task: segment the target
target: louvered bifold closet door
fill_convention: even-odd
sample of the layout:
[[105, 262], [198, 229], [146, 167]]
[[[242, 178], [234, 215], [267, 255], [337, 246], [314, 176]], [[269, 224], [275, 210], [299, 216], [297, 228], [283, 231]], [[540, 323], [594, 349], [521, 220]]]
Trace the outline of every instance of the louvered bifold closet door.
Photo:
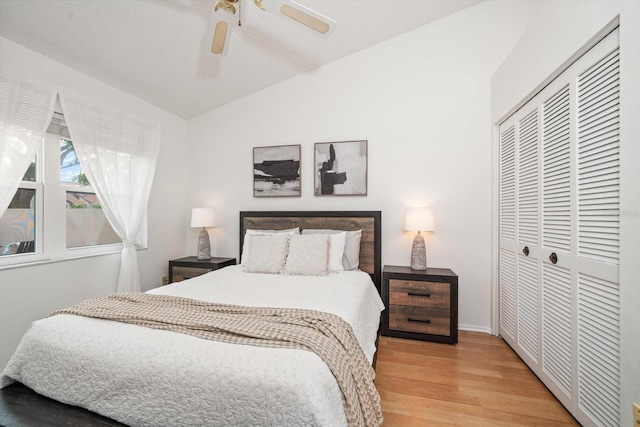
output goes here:
[[500, 270], [500, 323], [501, 335], [513, 345], [516, 341], [516, 257], [515, 253], [516, 245], [516, 159], [515, 126], [511, 124], [506, 124], [500, 135], [500, 222], [499, 226], [500, 248], [499, 256]]
[[517, 289], [517, 341], [519, 349], [518, 353], [536, 372], [539, 361], [539, 337], [540, 333], [539, 310], [540, 291], [538, 265], [540, 249], [539, 244], [539, 179], [540, 175], [539, 164], [539, 110], [535, 108], [522, 116], [517, 116], [517, 157], [518, 161], [517, 188], [517, 238], [518, 242]]
[[[543, 102], [542, 109], [543, 178], [542, 193], [543, 216], [542, 221], [543, 250], [542, 281], [542, 371], [553, 383], [548, 385], [560, 400], [565, 404], [571, 401], [573, 394], [573, 359], [572, 355], [573, 339], [572, 325], [573, 321], [571, 263], [572, 202], [571, 197], [571, 146], [570, 85], [565, 84]], [[556, 261], [552, 262], [550, 257], [555, 257]]]
[[540, 179], [539, 158], [540, 152], [539, 109], [533, 108], [525, 113], [520, 111], [500, 127], [501, 154], [500, 163], [500, 251], [499, 255], [500, 269], [500, 321], [501, 335], [532, 368], [535, 373], [539, 360], [540, 315], [539, 311], [540, 291], [539, 275], [540, 233], [539, 221], [540, 213], [539, 191]]
[[620, 426], [620, 296], [619, 287], [620, 231], [619, 226], [620, 204], [619, 73], [618, 32], [617, 28], [581, 56], [500, 126], [499, 243], [499, 287], [500, 334], [583, 426]]
[[619, 195], [620, 159], [619, 148], [619, 52], [617, 44], [603, 45], [602, 58], [579, 75], [577, 82], [578, 184], [578, 405], [578, 409], [601, 426], [618, 426], [620, 419], [620, 350], [619, 233], [620, 200]]

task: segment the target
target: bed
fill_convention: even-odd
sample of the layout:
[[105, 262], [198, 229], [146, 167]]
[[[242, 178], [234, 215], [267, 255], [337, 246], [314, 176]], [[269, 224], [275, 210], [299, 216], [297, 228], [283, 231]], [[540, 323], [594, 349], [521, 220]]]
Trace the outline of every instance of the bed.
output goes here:
[[[323, 360], [312, 352], [300, 349], [262, 347], [202, 339], [191, 335], [107, 320], [67, 314], [60, 314], [35, 322], [26, 334], [0, 379], [2, 388], [17, 380], [38, 393], [66, 404], [82, 407], [128, 425], [142, 426], [203, 425], [343, 426], [348, 424], [340, 386]], [[146, 293], [164, 298], [177, 297], [237, 306], [316, 310], [338, 316], [349, 324], [367, 361], [374, 364], [380, 314], [384, 307], [380, 298], [380, 212], [240, 212], [241, 265], [228, 267], [185, 281], [152, 290]], [[268, 241], [263, 235], [277, 235], [283, 229], [297, 229], [323, 235], [322, 230], [341, 230], [361, 233], [358, 269], [322, 275], [268, 274], [246, 272], [253, 264], [246, 254], [259, 249], [258, 242]], [[252, 246], [247, 250], [245, 239], [249, 229], [261, 237], [251, 237]], [[332, 242], [334, 237], [318, 237]]]

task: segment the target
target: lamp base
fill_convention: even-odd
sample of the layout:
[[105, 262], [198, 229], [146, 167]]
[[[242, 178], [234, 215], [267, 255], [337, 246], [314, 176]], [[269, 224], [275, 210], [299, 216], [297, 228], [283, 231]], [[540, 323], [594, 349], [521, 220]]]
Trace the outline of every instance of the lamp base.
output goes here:
[[211, 258], [210, 244], [210, 240], [208, 231], [203, 227], [201, 230], [199, 235], [197, 259], [200, 260], [207, 260]]
[[411, 260], [411, 269], [416, 270], [427, 270], [426, 257], [426, 247], [424, 237], [418, 232], [414, 238], [412, 247]]

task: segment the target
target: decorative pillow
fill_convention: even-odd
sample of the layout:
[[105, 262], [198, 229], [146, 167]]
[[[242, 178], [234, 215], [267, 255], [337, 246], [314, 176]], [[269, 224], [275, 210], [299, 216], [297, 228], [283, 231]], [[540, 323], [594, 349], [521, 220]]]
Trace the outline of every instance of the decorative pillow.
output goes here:
[[[342, 260], [343, 269], [346, 271], [357, 270], [359, 266], [359, 260], [360, 246], [362, 235], [362, 230], [358, 230], [354, 231], [346, 231], [345, 245]], [[321, 229], [304, 229], [301, 234], [327, 234], [331, 235], [344, 232], [343, 230]]]
[[270, 230], [250, 229], [246, 229], [243, 244], [241, 259], [241, 265], [245, 266], [245, 262], [250, 244], [251, 238], [248, 236], [259, 235], [284, 234], [292, 235], [293, 234], [299, 234], [300, 232], [299, 226], [294, 228], [287, 229], [281, 230]]
[[329, 267], [330, 239], [328, 235], [294, 235], [290, 236], [289, 252], [287, 258], [285, 266], [285, 273], [295, 275], [313, 275], [320, 276], [327, 275], [329, 271]]
[[248, 254], [244, 267], [244, 271], [255, 273], [269, 273], [274, 274], [281, 273], [284, 267], [286, 261], [289, 245], [290, 235], [286, 233], [280, 233], [278, 234], [256, 235], [251, 235], [251, 243], [248, 249]]
[[339, 272], [344, 271], [343, 263], [342, 263], [345, 247], [346, 231], [332, 230], [332, 233], [322, 232], [325, 230], [313, 230], [315, 233], [306, 232], [303, 229], [303, 234], [308, 235], [312, 235], [316, 234], [321, 235], [328, 235], [330, 239], [329, 270], [331, 272]]

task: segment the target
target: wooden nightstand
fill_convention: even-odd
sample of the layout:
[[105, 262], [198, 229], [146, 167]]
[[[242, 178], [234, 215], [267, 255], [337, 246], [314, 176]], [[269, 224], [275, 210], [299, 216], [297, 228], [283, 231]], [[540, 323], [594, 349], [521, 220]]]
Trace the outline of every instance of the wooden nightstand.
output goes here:
[[382, 297], [386, 308], [382, 318], [383, 335], [397, 337], [453, 344], [458, 342], [458, 277], [451, 269], [429, 268], [425, 271], [413, 270], [409, 267], [397, 266], [385, 266], [383, 270]]
[[236, 258], [225, 258], [213, 257], [207, 260], [199, 260], [194, 256], [186, 257], [169, 261], [169, 271], [168, 282], [170, 283], [177, 282], [191, 278], [228, 266], [236, 264]]

